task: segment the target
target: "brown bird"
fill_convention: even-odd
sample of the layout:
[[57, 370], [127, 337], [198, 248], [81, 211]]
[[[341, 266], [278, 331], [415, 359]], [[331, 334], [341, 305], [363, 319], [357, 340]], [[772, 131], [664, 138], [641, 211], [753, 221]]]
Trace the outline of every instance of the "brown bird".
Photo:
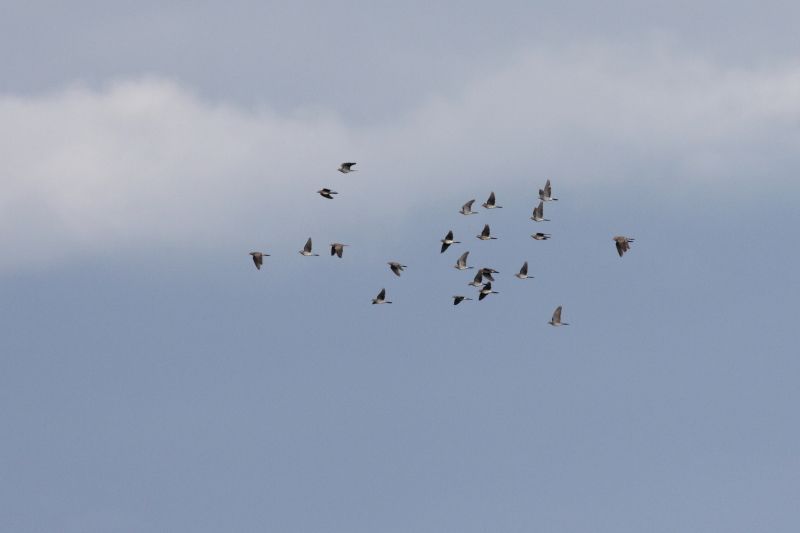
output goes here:
[[257, 252], [250, 252], [249, 255], [251, 255], [256, 268], [257, 268], [259, 271], [263, 263], [263, 257], [269, 257], [269, 254], [266, 254], [261, 252], [255, 251]]
[[630, 248], [630, 243], [634, 242], [634, 239], [623, 236], [616, 236], [612, 238], [615, 242], [615, 245], [618, 253], [621, 258], [625, 252], [627, 252]]
[[502, 206], [496, 205], [495, 193], [491, 192], [486, 202], [483, 203], [482, 206], [487, 209], [502, 208]]
[[357, 163], [353, 162], [343, 162], [337, 170], [342, 173], [348, 173], [357, 170], [352, 168], [352, 167]]
[[392, 304], [392, 302], [390, 301], [385, 300], [385, 296], [386, 292], [385, 288], [382, 288], [378, 295], [377, 294], [376, 298], [372, 299], [372, 304]]
[[550, 180], [548, 179], [544, 188], [545, 189], [539, 189], [539, 198], [543, 201], [556, 201], [559, 199], [552, 197], [552, 190]]
[[551, 319], [548, 323], [553, 326], [570, 325], [567, 323], [561, 322], [561, 318], [562, 306], [558, 306], [554, 312]]
[[440, 241], [442, 244], [440, 253], [442, 253], [452, 244], [460, 243], [460, 241], [455, 241], [454, 238], [453, 232], [454, 231], [450, 230], [445, 237], [445, 238]]
[[532, 238], [536, 240], [546, 240], [550, 238], [551, 236], [550, 234], [542, 233], [538, 232], [536, 233], [531, 235]]
[[407, 266], [394, 261], [393, 261], [386, 263], [389, 265], [392, 272], [399, 277], [401, 273]]
[[490, 227], [487, 223], [485, 225], [480, 235], [475, 236], [481, 240], [496, 240], [497, 238], [490, 235]]
[[336, 255], [340, 258], [342, 257], [343, 252], [343, 248], [350, 245], [348, 245], [339, 243], [332, 243], [330, 244], [331, 248], [331, 256]]
[[490, 294], [498, 294], [498, 292], [492, 290], [492, 287], [491, 282], [488, 282], [480, 289], [479, 294], [479, 301], [483, 300], [484, 298]]
[[454, 301], [452, 305], [457, 305], [463, 301], [472, 301], [472, 299], [464, 296], [453, 296]]
[[323, 197], [329, 199], [333, 199], [333, 195], [335, 195], [339, 193], [327, 188], [324, 188], [316, 192], [319, 194]]

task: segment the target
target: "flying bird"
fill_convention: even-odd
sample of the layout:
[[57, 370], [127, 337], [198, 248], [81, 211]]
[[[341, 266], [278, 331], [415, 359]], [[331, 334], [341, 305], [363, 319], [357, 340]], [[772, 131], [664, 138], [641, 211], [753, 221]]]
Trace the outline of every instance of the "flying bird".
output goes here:
[[529, 262], [525, 261], [522, 266], [519, 272], [514, 276], [520, 279], [533, 279], [533, 276], [529, 276], [528, 273], [528, 263]]
[[500, 272], [493, 269], [492, 268], [484, 267], [485, 268], [481, 268], [479, 272], [483, 275], [482, 276], [490, 281], [495, 281], [495, 280], [492, 275]]
[[487, 223], [485, 225], [480, 235], [475, 236], [481, 240], [496, 240], [497, 238], [490, 235], [490, 227]]
[[312, 239], [309, 237], [305, 245], [303, 250], [299, 251], [300, 254], [304, 256], [317, 256], [320, 254], [312, 253]]
[[544, 218], [543, 211], [543, 201], [540, 201], [537, 207], [534, 208], [532, 213], [531, 220], [536, 222], [547, 221], [551, 220]]
[[557, 198], [552, 197], [552, 190], [549, 178], [546, 182], [544, 189], [539, 189], [539, 196], [540, 200], [545, 201], [557, 201]]
[[445, 252], [448, 247], [452, 244], [460, 243], [460, 241], [454, 241], [454, 236], [452, 230], [450, 230], [445, 237], [445, 238], [441, 240], [442, 245], [440, 254], [441, 253]]
[[372, 299], [372, 304], [392, 304], [392, 302], [390, 301], [385, 300], [385, 296], [386, 292], [385, 288], [382, 288], [381, 290], [376, 297], [377, 298]]
[[470, 298], [463, 296], [453, 296], [454, 302], [453, 300], [453, 305], [458, 305], [463, 301], [472, 301], [472, 298]]
[[459, 270], [470, 269], [474, 267], [467, 266], [467, 258], [470, 252], [466, 251], [459, 257], [454, 267]]
[[343, 253], [343, 248], [350, 245], [338, 243], [331, 243], [330, 245], [331, 249], [330, 250], [331, 256], [336, 255], [340, 258], [342, 257]]
[[483, 203], [482, 206], [487, 209], [502, 208], [502, 206], [496, 205], [495, 193], [491, 192], [486, 202]]
[[553, 326], [570, 325], [567, 323], [561, 322], [561, 318], [562, 306], [558, 306], [553, 313], [552, 318], [548, 323]]
[[356, 163], [357, 162], [355, 162], [343, 162], [338, 169], [338, 171], [345, 174], [357, 170], [352, 168]]
[[479, 301], [483, 300], [484, 298], [490, 294], [498, 294], [498, 292], [492, 290], [492, 287], [491, 282], [488, 282], [480, 289], [479, 294]]
[[333, 195], [335, 195], [339, 193], [327, 188], [324, 188], [316, 192], [319, 194], [323, 197], [329, 199], [333, 199]]
[[257, 268], [259, 271], [263, 263], [263, 257], [268, 257], [271, 255], [257, 251], [255, 252], [250, 252], [249, 255], [251, 255], [256, 268]]
[[472, 210], [472, 205], [474, 204], [475, 200], [474, 198], [463, 205], [459, 212], [463, 215], [466, 215], [477, 214], [477, 212]]
[[547, 240], [552, 237], [551, 236], [550, 234], [542, 233], [538, 232], [536, 233], [531, 235], [531, 237], [535, 240]]
[[474, 287], [478, 287], [482, 286], [483, 282], [482, 283], [483, 274], [482, 269], [481, 269], [477, 271], [473, 281], [469, 282], [468, 285], [470, 285]]
[[616, 236], [612, 238], [614, 239], [617, 251], [620, 257], [626, 252], [630, 249], [630, 243], [634, 242], [634, 239], [623, 236]]
[[393, 261], [386, 263], [389, 265], [392, 272], [399, 277], [401, 273], [407, 266], [394, 261]]

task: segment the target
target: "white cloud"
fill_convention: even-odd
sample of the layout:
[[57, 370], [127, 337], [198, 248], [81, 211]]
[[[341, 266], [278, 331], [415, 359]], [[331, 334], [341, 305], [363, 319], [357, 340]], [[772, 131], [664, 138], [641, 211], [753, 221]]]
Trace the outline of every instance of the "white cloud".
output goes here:
[[[775, 168], [776, 161], [797, 171], [800, 121], [800, 64], [757, 69], [727, 68], [662, 50], [630, 51], [606, 48], [578, 48], [566, 51], [528, 50], [493, 72], [483, 73], [456, 95], [443, 95], [424, 103], [398, 123], [353, 127], [332, 113], [304, 110], [291, 115], [206, 101], [173, 81], [144, 79], [114, 83], [100, 91], [78, 86], [34, 97], [9, 95], [0, 97], [0, 157], [1, 165], [0, 234], [5, 268], [30, 264], [46, 253], [51, 259], [99, 253], [104, 247], [137, 249], [147, 246], [197, 247], [221, 242], [262, 221], [273, 230], [320, 219], [328, 207], [312, 193], [321, 186], [345, 187], [351, 182], [350, 206], [360, 202], [357, 215], [351, 213], [345, 224], [364, 224], [384, 209], [395, 216], [405, 213], [424, 189], [434, 198], [450, 187], [470, 191], [516, 184], [526, 178], [535, 185], [546, 176], [559, 176], [563, 190], [586, 182], [612, 183], [635, 179], [671, 179], [670, 184], [739, 183], [756, 169]], [[359, 160], [360, 174], [342, 177], [334, 169], [342, 159]], [[378, 196], [387, 200], [387, 206], [375, 206]]]

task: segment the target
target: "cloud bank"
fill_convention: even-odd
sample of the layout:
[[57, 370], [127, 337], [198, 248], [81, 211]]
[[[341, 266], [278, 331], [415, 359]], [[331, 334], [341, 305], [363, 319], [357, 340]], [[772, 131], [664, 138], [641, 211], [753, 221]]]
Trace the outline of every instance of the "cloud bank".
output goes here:
[[[203, 99], [175, 81], [149, 78], [112, 82], [99, 91], [76, 85], [39, 96], [0, 95], [0, 150], [2, 193], [0, 200], [0, 242], [6, 251], [0, 264], [6, 271], [39, 262], [43, 253], [55, 261], [118, 249], [138, 250], [153, 246], [193, 247], [214, 245], [261, 221], [272, 229], [321, 216], [314, 191], [323, 186], [341, 187], [350, 180], [361, 180], [350, 201], [360, 203], [360, 216], [349, 220], [358, 225], [382, 213], [401, 217], [425, 191], [430, 202], [446, 196], [452, 204], [453, 192], [535, 186], [546, 177], [559, 177], [561, 190], [645, 180], [657, 188], [720, 186], [735, 190], [752, 178], [791, 187], [800, 165], [800, 64], [745, 69], [725, 67], [665, 50], [634, 51], [604, 47], [564, 50], [527, 50], [489, 72], [482, 72], [455, 94], [439, 94], [394, 123], [353, 126], [332, 110], [305, 109], [281, 114], [266, 107], [255, 109]], [[344, 178], [334, 170], [342, 160], [356, 160], [362, 172]]]

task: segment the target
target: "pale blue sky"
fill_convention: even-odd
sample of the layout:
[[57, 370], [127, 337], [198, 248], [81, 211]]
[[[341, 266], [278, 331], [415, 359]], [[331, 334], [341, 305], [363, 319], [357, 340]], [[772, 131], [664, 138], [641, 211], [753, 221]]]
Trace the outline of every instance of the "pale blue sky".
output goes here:
[[[298, 532], [792, 532], [800, 526], [800, 433], [795, 422], [800, 374], [796, 326], [800, 149], [800, 48], [789, 23], [799, 15], [795, 4], [758, 7], [712, 2], [674, 6], [506, 3], [488, 7], [388, 3], [286, 6], [138, 3], [111, 9], [86, 1], [71, 8], [45, 2], [7, 7], [0, 33], [0, 170], [4, 192], [0, 205], [0, 426], [0, 532], [263, 531]], [[500, 269], [495, 296], [452, 307], [451, 294], [472, 295], [471, 274], [451, 267], [465, 249], [472, 264]], [[549, 177], [560, 200], [546, 205], [547, 225], [528, 220], [539, 187]], [[504, 209], [463, 218], [456, 210], [471, 197], [483, 202], [491, 189]], [[620, 260], [610, 237], [620, 233], [637, 238], [630, 253]], [[451, 228], [462, 243], [440, 255], [438, 241]], [[323, 257], [305, 258], [296, 253], [310, 234]], [[550, 328], [546, 321], [560, 303], [570, 327]], [[273, 254], [257, 272], [247, 253], [256, 248]], [[326, 243], [351, 243], [342, 260], [328, 257]], [[357, 160], [360, 172], [344, 176], [334, 170], [342, 160]], [[501, 239], [489, 243], [473, 238], [486, 222]], [[325, 185], [341, 192], [331, 203], [313, 193]], [[389, 259], [409, 265], [401, 279], [388, 272]], [[534, 281], [510, 277], [527, 259]], [[368, 303], [383, 286], [393, 306]], [[529, 239], [535, 230], [554, 234], [546, 243]]]

